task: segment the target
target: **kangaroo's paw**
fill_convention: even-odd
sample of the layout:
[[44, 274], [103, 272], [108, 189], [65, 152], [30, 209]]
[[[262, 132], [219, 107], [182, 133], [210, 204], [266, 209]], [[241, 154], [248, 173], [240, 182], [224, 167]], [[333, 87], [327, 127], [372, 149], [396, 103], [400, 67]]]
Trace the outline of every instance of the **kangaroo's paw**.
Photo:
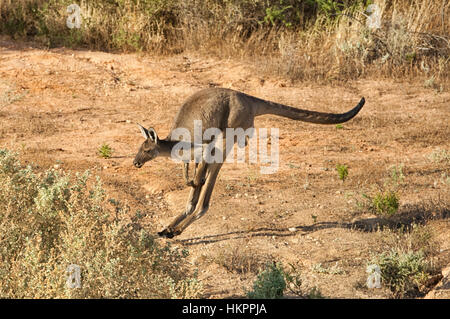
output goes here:
[[178, 231], [174, 231], [168, 228], [167, 228], [158, 233], [158, 234], [160, 237], [164, 237], [170, 239], [174, 237], [175, 236], [179, 235], [181, 233]]
[[196, 183], [192, 180], [188, 181], [186, 181], [186, 185], [191, 187], [195, 187], [204, 185], [206, 181], [205, 178], [202, 178], [199, 184], [194, 184]]
[[186, 185], [191, 187], [195, 187], [196, 186], [193, 180], [189, 180], [191, 181], [186, 181]]

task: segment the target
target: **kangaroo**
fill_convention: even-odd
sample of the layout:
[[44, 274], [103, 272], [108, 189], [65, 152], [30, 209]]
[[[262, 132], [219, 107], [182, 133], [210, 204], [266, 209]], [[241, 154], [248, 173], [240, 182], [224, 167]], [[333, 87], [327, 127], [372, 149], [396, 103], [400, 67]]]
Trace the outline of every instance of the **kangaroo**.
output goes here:
[[[254, 97], [235, 90], [223, 88], [208, 88], [195, 93], [184, 102], [174, 119], [171, 132], [178, 128], [186, 128], [194, 137], [194, 120], [201, 121], [203, 133], [207, 128], [218, 128], [225, 134], [226, 128], [241, 128], [245, 130], [254, 127], [254, 117], [269, 114], [305, 122], [320, 124], [336, 124], [348, 121], [358, 114], [365, 102], [364, 96], [354, 108], [345, 113], [339, 114], [318, 112], [300, 109]], [[190, 224], [204, 215], [208, 210], [213, 189], [219, 172], [224, 161], [220, 163], [208, 163], [201, 161], [195, 164], [195, 171], [192, 180], [188, 180], [188, 163], [184, 162], [184, 177], [188, 186], [192, 186], [188, 199], [185, 211], [179, 215], [164, 229], [157, 234], [162, 237], [171, 238], [181, 234]], [[141, 145], [133, 163], [135, 167], [140, 168], [147, 162], [158, 156], [170, 157], [172, 150], [179, 140], [172, 140], [171, 133], [164, 139], [160, 139], [153, 128], [147, 129], [139, 125], [142, 134], [146, 140]], [[224, 149], [221, 154], [225, 158], [227, 154]], [[212, 140], [202, 140], [207, 144]]]

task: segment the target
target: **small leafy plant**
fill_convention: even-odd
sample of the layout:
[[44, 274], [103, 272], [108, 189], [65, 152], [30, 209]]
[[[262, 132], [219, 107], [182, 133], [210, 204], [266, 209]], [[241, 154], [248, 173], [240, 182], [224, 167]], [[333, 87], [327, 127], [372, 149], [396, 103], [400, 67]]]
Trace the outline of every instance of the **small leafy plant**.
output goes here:
[[338, 164], [336, 167], [336, 168], [339, 178], [340, 179], [344, 182], [348, 175], [348, 167], [345, 165]]
[[107, 143], [103, 143], [99, 149], [98, 148], [98, 152], [99, 156], [106, 159], [106, 158], [110, 158], [112, 154], [113, 150], [112, 149]]
[[381, 193], [377, 193], [372, 199], [372, 207], [376, 214], [387, 216], [391, 216], [397, 212], [399, 207], [399, 200], [397, 192], [390, 190]]

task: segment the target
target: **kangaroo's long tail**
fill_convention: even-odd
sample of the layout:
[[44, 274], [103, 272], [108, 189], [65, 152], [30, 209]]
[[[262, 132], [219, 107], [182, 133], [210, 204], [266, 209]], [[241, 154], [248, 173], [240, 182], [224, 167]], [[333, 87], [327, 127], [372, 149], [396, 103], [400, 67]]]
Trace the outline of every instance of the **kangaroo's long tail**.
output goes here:
[[319, 112], [300, 109], [254, 97], [253, 98], [258, 106], [256, 111], [256, 115], [271, 114], [289, 118], [295, 120], [312, 123], [321, 124], [336, 124], [348, 121], [358, 114], [365, 103], [364, 96], [354, 108], [347, 112], [340, 114]]

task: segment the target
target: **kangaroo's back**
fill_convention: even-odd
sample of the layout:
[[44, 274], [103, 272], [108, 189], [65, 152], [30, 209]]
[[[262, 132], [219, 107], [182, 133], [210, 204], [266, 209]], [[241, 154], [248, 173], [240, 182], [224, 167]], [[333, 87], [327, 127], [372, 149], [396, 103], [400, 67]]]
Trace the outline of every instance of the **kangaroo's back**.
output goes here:
[[229, 90], [225, 89], [209, 88], [195, 93], [186, 100], [181, 107], [175, 117], [171, 130], [178, 128], [184, 128], [189, 130], [192, 137], [194, 133], [194, 121], [201, 121], [203, 130], [210, 127], [215, 127], [221, 129], [225, 129], [227, 126], [227, 119], [229, 112]]
[[194, 136], [194, 125], [195, 121], [201, 121], [203, 133], [207, 128], [217, 128], [223, 131], [227, 128], [241, 128], [246, 129], [253, 126], [254, 117], [259, 115], [270, 114], [289, 118], [295, 120], [319, 124], [334, 124], [346, 122], [355, 116], [361, 109], [365, 102], [364, 97], [354, 108], [347, 112], [341, 114], [327, 113], [305, 110], [270, 101], [264, 100], [244, 93], [229, 89], [223, 88], [208, 88], [197, 92], [187, 99], [178, 112], [174, 120], [172, 131], [177, 128], [184, 128], [190, 131], [191, 136]]

